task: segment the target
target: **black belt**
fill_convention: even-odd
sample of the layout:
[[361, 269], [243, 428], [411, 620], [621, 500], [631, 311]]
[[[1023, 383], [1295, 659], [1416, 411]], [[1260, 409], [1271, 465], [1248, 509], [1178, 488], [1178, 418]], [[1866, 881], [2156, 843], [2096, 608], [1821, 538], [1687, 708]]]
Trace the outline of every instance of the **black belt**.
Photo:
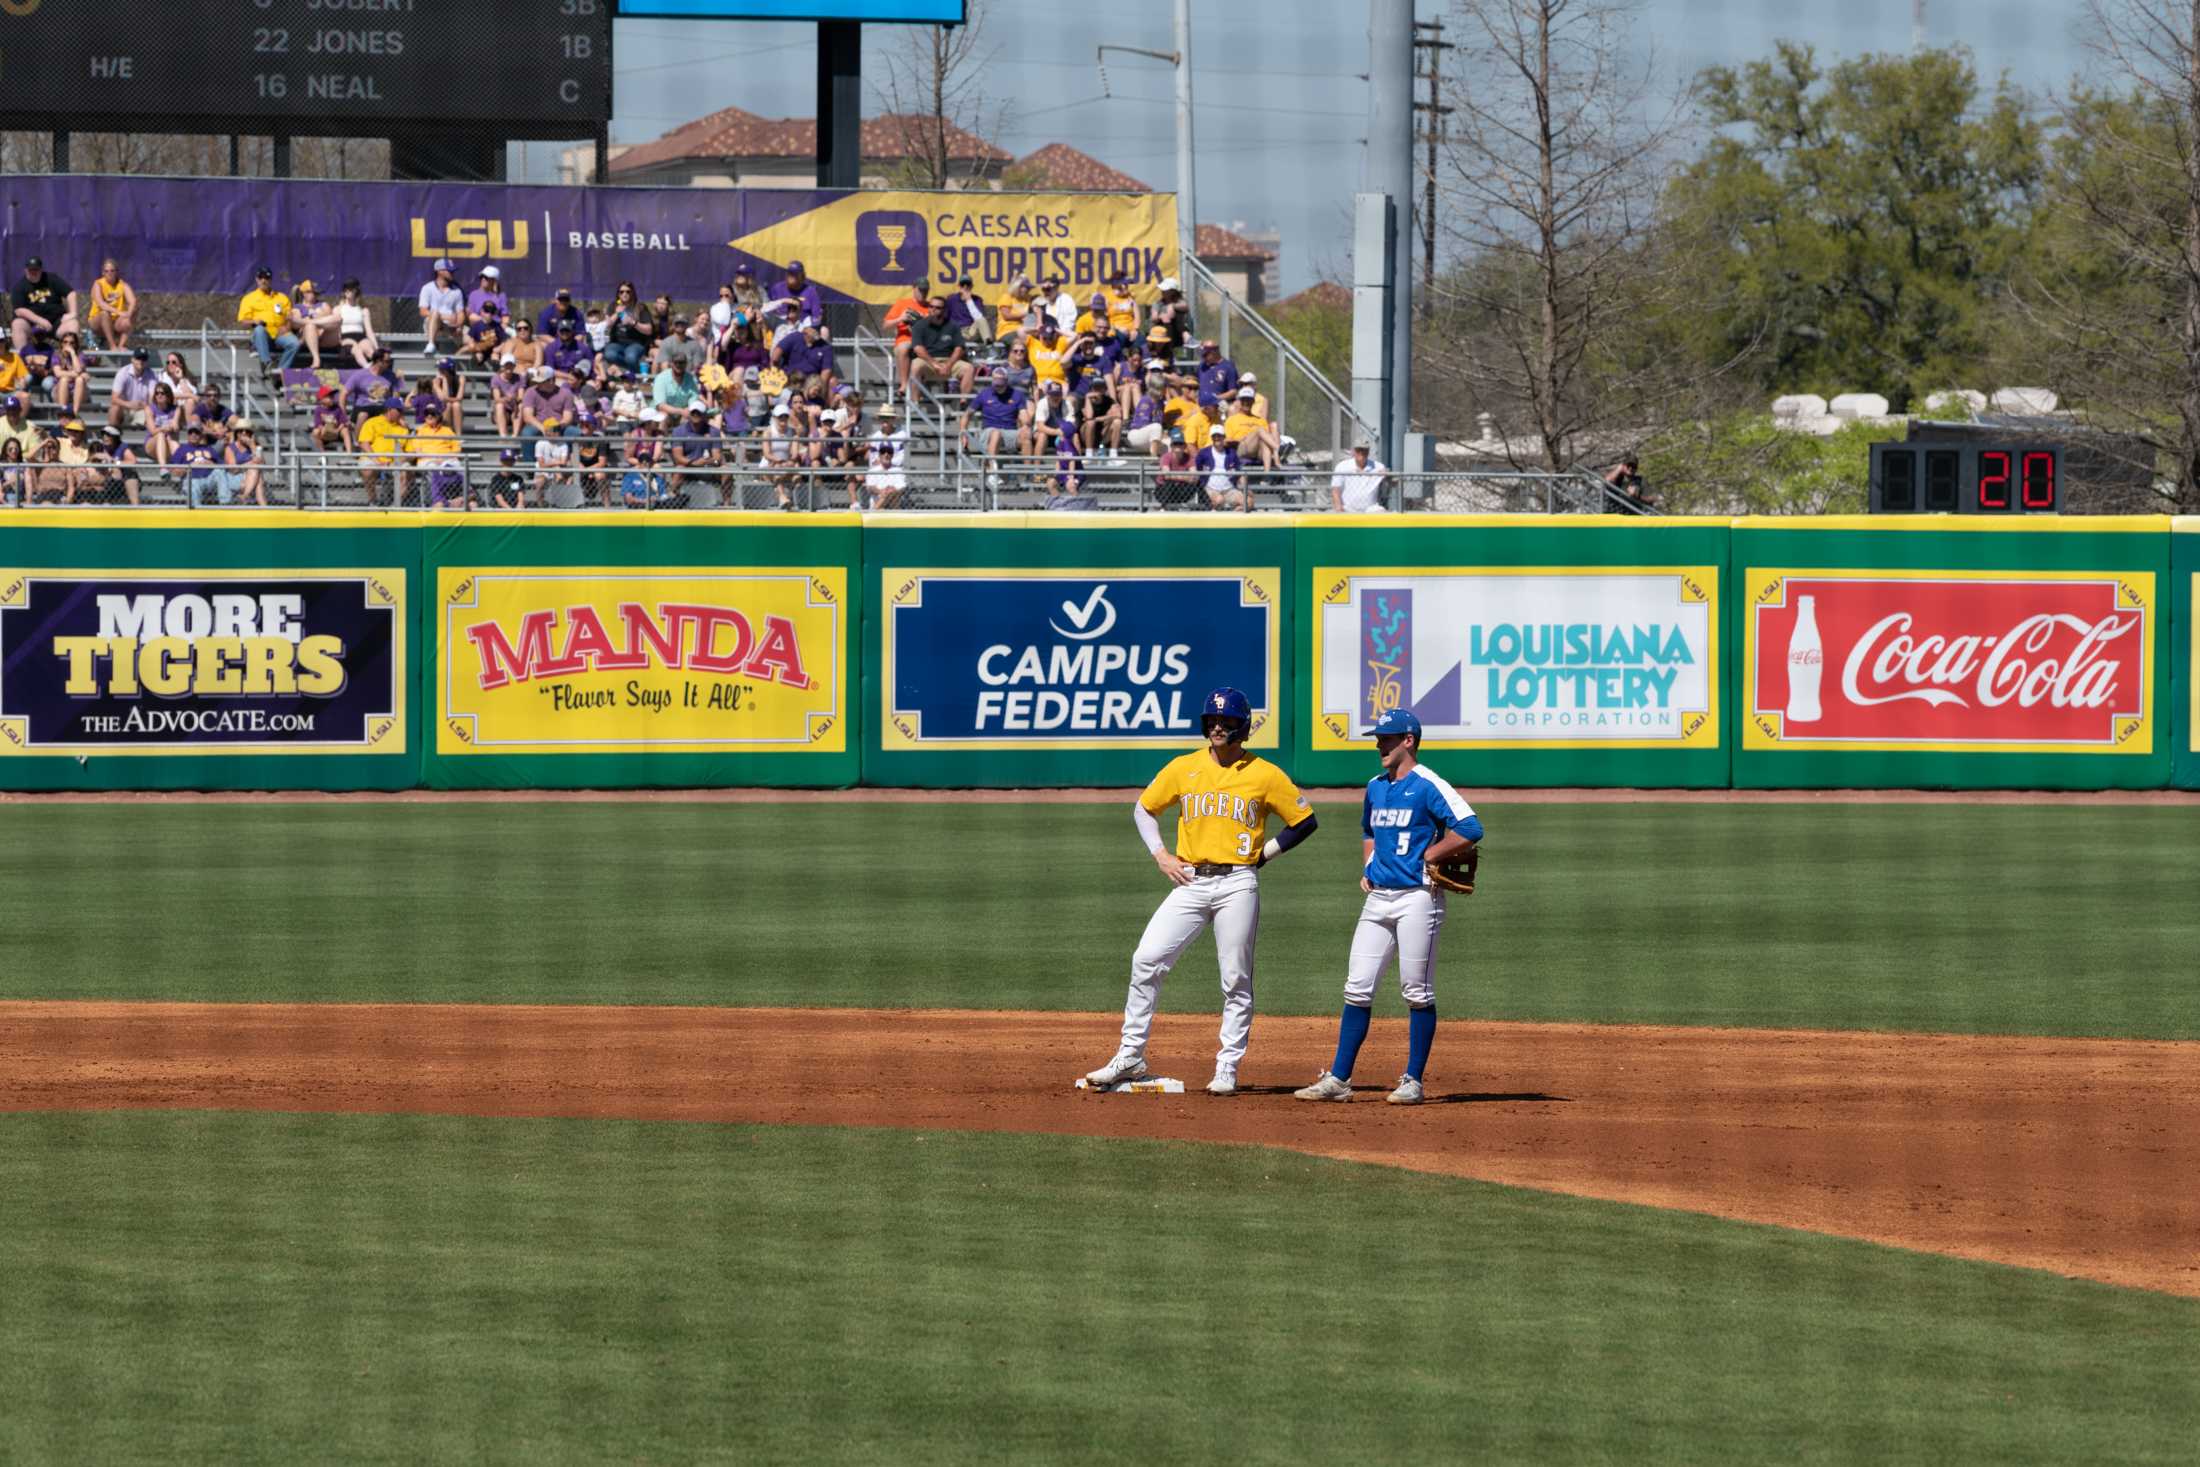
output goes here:
[[1251, 869], [1250, 864], [1216, 863], [1192, 863], [1192, 870], [1196, 876], [1207, 877], [1227, 875], [1236, 872]]

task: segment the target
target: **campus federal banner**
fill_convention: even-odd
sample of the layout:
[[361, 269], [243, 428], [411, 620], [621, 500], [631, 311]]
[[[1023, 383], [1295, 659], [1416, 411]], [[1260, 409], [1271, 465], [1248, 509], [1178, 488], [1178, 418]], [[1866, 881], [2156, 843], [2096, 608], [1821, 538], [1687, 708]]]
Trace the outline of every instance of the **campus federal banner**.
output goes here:
[[1362, 782], [1375, 770], [1370, 726], [1392, 708], [1414, 712], [1430, 759], [1449, 779], [1489, 786], [1586, 786], [1717, 787], [1726, 784], [1730, 746], [1725, 615], [1728, 533], [1726, 521], [1586, 516], [1412, 516], [1410, 524], [1388, 515], [1309, 515], [1299, 518], [1296, 620], [1305, 715], [1301, 723], [1302, 780], [1325, 784]]
[[1288, 589], [1294, 529], [1288, 516], [1036, 513], [872, 515], [865, 522], [864, 781], [877, 785], [962, 787], [1143, 786], [1171, 755], [1201, 746], [1201, 703], [1217, 687], [1238, 687], [1253, 707], [1250, 747], [1272, 760], [1285, 761], [1293, 744]]
[[798, 259], [825, 302], [889, 304], [921, 277], [940, 283], [970, 275], [988, 304], [1018, 275], [1059, 275], [1072, 290], [1087, 290], [1120, 272], [1142, 300], [1152, 301], [1162, 278], [1179, 272], [1174, 195], [881, 192], [806, 189], [610, 188], [483, 184], [44, 175], [11, 177], [0, 221], [0, 255], [13, 263], [35, 254], [74, 288], [87, 292], [103, 257], [115, 257], [125, 278], [143, 292], [245, 292], [264, 263], [283, 291], [310, 277], [329, 301], [346, 278], [358, 278], [368, 298], [413, 298], [439, 258], [450, 258], [464, 284], [493, 264], [508, 295], [538, 301], [567, 286], [584, 302], [604, 302], [621, 281], [632, 281], [645, 298], [662, 292], [686, 302], [708, 299], [746, 263], [768, 292]]
[[1750, 519], [1736, 524], [1738, 786], [2161, 787], [2170, 768], [2169, 536], [2160, 517], [1993, 520], [1830, 517], [1816, 520]]
[[857, 628], [860, 623], [860, 517], [848, 513], [789, 516], [709, 511], [645, 516], [616, 511], [434, 517], [427, 528], [424, 580], [430, 599], [422, 717], [431, 722], [424, 764], [428, 784], [446, 788], [684, 787], [723, 785], [828, 786], [854, 784], [859, 771]]

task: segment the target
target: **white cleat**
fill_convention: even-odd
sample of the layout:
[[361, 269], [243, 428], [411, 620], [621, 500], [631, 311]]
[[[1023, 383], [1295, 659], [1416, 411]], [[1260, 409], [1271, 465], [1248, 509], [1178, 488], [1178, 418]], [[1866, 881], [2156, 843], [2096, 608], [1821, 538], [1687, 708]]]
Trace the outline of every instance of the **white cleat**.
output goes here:
[[1085, 1077], [1088, 1084], [1097, 1087], [1109, 1086], [1146, 1077], [1148, 1070], [1142, 1055], [1126, 1052], [1118, 1054], [1106, 1064], [1088, 1073]]
[[1230, 1070], [1218, 1070], [1205, 1088], [1213, 1096], [1234, 1096], [1239, 1092], [1239, 1088], [1235, 1072]]
[[1303, 1101], [1329, 1101], [1344, 1102], [1350, 1100], [1353, 1092], [1349, 1084], [1324, 1070], [1313, 1084], [1295, 1091], [1294, 1098]]
[[1386, 1098], [1388, 1103], [1402, 1105], [1415, 1105], [1423, 1103], [1424, 1097], [1422, 1082], [1410, 1076], [1402, 1076], [1398, 1087], [1389, 1093]]

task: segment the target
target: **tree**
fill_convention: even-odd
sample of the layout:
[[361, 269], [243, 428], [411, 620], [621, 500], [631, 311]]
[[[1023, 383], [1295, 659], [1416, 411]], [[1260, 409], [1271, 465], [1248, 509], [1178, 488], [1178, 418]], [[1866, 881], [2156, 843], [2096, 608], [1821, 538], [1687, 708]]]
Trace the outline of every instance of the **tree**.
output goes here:
[[1430, 378], [1425, 404], [1449, 398], [1446, 417], [1482, 406], [1511, 421], [1527, 420], [1536, 464], [1555, 471], [1573, 466], [1589, 437], [1616, 424], [1642, 423], [1662, 373], [1633, 350], [1645, 317], [1659, 309], [1661, 257], [1651, 233], [1660, 159], [1673, 135], [1671, 121], [1653, 122], [1655, 70], [1630, 36], [1635, 0], [1460, 0], [1462, 75], [1449, 89], [1450, 131], [1442, 149], [1443, 221], [1459, 264], [1433, 285], [1438, 313], [1429, 334], [1446, 345], [1416, 369]]
[[2056, 382], [2101, 426], [2134, 431], [2167, 448], [2180, 512], [2200, 512], [2200, 0], [2087, 0], [2092, 49], [2107, 74], [2100, 89], [2077, 86], [2065, 103], [2042, 203], [2035, 256], [2013, 290], [2018, 307], [2004, 343], [2008, 359], [2053, 361]]
[[[954, 140], [959, 130], [984, 139], [1001, 133], [1011, 119], [1008, 103], [990, 97], [984, 86], [998, 50], [985, 44], [981, 30], [989, 0], [969, 0], [962, 25], [900, 26], [901, 38], [880, 56], [885, 81], [873, 89], [900, 154], [887, 175], [891, 186], [941, 190], [962, 184], [954, 168]], [[982, 158], [974, 164], [972, 177], [982, 179], [989, 165]]]
[[1703, 154], [1673, 181], [1666, 209], [1710, 246], [1698, 255], [1698, 299], [1725, 303], [1694, 345], [1705, 358], [1729, 355], [1746, 339], [1763, 339], [1756, 377], [1768, 392], [1878, 390], [1900, 410], [1912, 397], [1964, 378], [1986, 347], [1985, 319], [2023, 245], [2043, 166], [2041, 130], [2004, 82], [1983, 109], [1968, 54], [1958, 50], [1857, 58], [1822, 71], [1811, 48], [1783, 42], [1772, 60], [1702, 72], [1696, 89], [1704, 121], [1717, 130]]

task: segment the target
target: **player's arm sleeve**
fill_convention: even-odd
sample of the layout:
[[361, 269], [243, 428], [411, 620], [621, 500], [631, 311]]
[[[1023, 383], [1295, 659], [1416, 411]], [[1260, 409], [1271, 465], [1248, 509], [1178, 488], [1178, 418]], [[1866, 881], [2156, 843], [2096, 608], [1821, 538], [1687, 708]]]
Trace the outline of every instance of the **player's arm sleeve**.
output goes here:
[[1371, 792], [1363, 792], [1362, 825], [1363, 837], [1371, 841], [1373, 837], [1372, 817], [1372, 801]]
[[1150, 853], [1157, 855], [1164, 849], [1162, 835], [1156, 815], [1141, 802], [1134, 804], [1134, 824], [1140, 836]]
[[1433, 781], [1430, 793], [1431, 812], [1441, 824], [1471, 842], [1479, 842], [1485, 833], [1482, 824], [1470, 805], [1447, 781]]
[[1274, 837], [1266, 842], [1261, 852], [1261, 863], [1271, 861], [1303, 841], [1317, 829], [1318, 822], [1309, 808], [1300, 823], [1287, 825]]

